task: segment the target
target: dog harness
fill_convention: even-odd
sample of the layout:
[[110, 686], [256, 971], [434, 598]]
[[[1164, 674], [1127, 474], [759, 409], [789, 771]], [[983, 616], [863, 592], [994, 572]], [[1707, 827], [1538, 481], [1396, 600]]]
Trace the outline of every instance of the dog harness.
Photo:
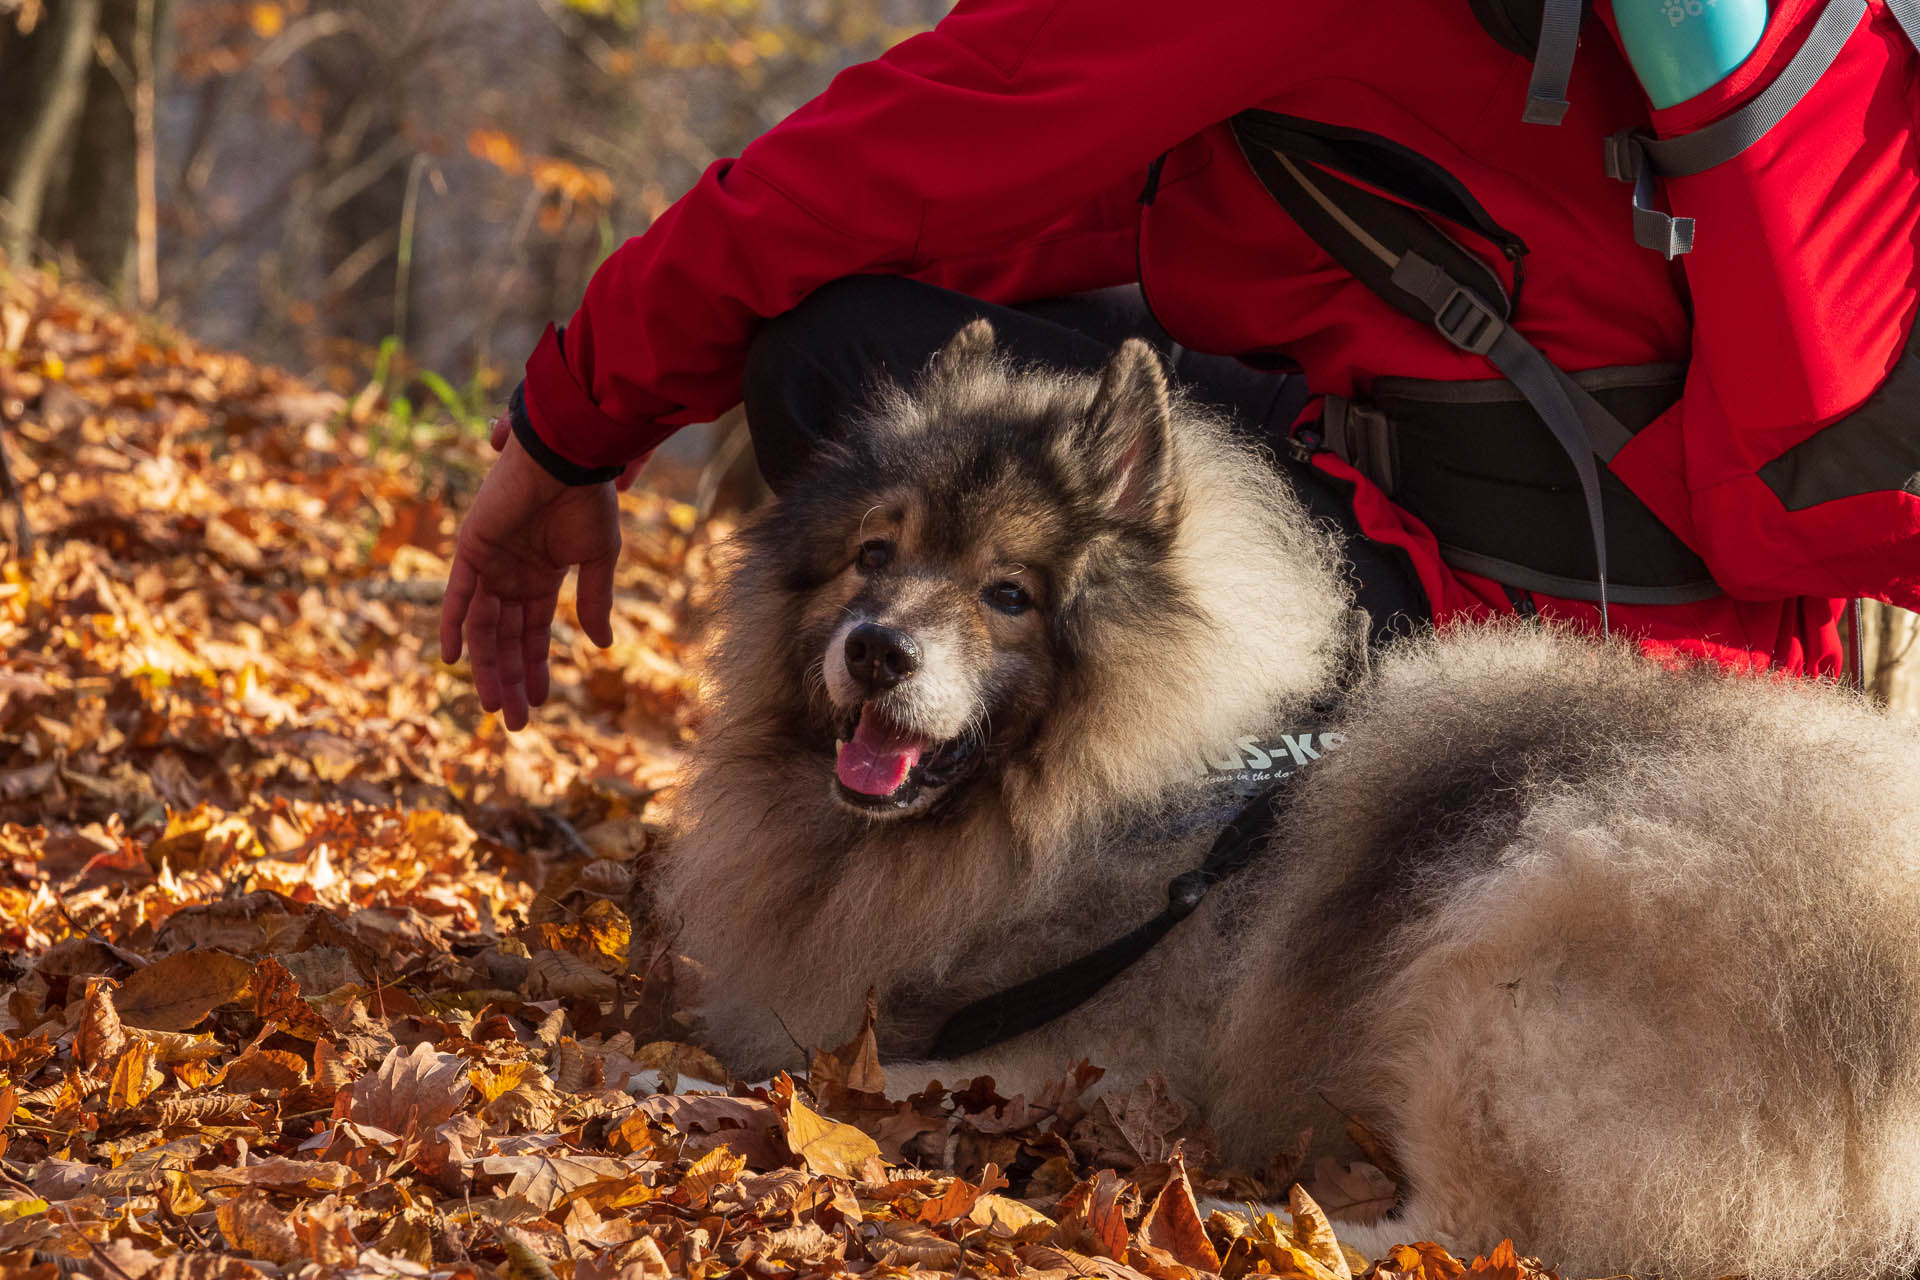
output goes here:
[[[1247, 867], [1262, 849], [1311, 764], [1288, 768], [1247, 799], [1221, 830], [1200, 866], [1174, 877], [1166, 886], [1167, 905], [1158, 915], [1105, 946], [1039, 976], [970, 1003], [949, 1017], [936, 1034], [929, 1051], [934, 1058], [945, 1059], [976, 1052], [1039, 1028], [1082, 1005], [1138, 961], [1202, 904], [1212, 887]], [[1317, 716], [1305, 736], [1313, 736], [1327, 721]]]

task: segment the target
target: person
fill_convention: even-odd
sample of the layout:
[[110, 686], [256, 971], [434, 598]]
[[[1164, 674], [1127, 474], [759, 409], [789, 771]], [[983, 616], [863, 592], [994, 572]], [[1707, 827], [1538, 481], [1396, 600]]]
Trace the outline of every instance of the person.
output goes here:
[[[1521, 119], [1533, 72], [1513, 42], [1490, 39], [1486, 0], [1381, 0], [1367, 7], [1221, 0], [1171, 13], [1144, 0], [964, 0], [936, 27], [855, 68], [697, 185], [601, 267], [565, 329], [548, 327], [511, 402], [498, 457], [460, 527], [440, 629], [446, 658], [469, 649], [480, 702], [516, 729], [547, 695], [551, 619], [562, 580], [577, 565], [580, 623], [604, 647], [619, 543], [616, 488], [667, 435], [745, 400], [759, 463], [779, 491], [877, 376], [910, 377], [968, 317], [987, 314], [1016, 358], [1092, 368], [1127, 334], [1147, 334], [1194, 393], [1226, 408], [1275, 448], [1276, 476], [1340, 530], [1377, 633], [1519, 613], [1632, 636], [1649, 651], [1827, 677], [1843, 668], [1840, 622], [1849, 596], [1920, 606], [1920, 450], [1899, 414], [1912, 320], [1920, 194], [1912, 170], [1911, 48], [1879, 0], [1780, 0], [1755, 53], [1721, 85], [1653, 112], [1611, 34], [1606, 3], [1584, 30], [1557, 129]], [[1398, 307], [1312, 231], [1314, 207], [1284, 204], [1276, 162], [1323, 208], [1417, 207], [1457, 250], [1432, 249], [1535, 349], [1624, 425], [1595, 491], [1482, 351]], [[1711, 209], [1691, 254], [1676, 262], [1635, 242], [1647, 217], [1595, 160], [1609, 139], [1687, 134], [1767, 97], [1822, 24], [1849, 42], [1800, 110], [1709, 176], [1668, 182], [1668, 195]], [[1812, 147], [1808, 130], [1859, 119], [1844, 146]]]

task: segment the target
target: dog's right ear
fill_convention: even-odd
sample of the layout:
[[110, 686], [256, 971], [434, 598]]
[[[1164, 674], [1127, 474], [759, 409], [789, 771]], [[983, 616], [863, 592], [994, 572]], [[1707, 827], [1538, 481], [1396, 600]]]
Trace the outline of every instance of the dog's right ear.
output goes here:
[[1103, 509], [1112, 515], [1135, 520], [1152, 521], [1164, 512], [1167, 500], [1172, 408], [1170, 392], [1160, 355], [1145, 341], [1133, 337], [1123, 343], [1102, 372], [1100, 383], [1081, 426], [1070, 435], [1070, 444]]
[[990, 321], [984, 317], [977, 317], [960, 329], [935, 356], [932, 366], [935, 376], [950, 377], [972, 369], [990, 360], [995, 348], [996, 336]]

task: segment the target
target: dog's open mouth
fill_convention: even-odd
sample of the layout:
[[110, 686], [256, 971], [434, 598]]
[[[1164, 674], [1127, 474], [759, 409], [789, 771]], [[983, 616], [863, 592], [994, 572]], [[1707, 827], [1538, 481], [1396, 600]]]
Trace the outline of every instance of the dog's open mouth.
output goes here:
[[971, 732], [937, 743], [896, 726], [864, 702], [851, 713], [836, 747], [835, 773], [841, 798], [863, 809], [904, 809], [923, 793], [951, 785], [974, 758], [979, 742]]

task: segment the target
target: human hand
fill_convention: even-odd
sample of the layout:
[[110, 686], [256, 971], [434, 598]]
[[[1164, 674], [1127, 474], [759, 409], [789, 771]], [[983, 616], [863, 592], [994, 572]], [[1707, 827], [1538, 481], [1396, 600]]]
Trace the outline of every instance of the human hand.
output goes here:
[[494, 445], [501, 451], [459, 529], [441, 617], [440, 636], [444, 661], [458, 661], [464, 643], [470, 651], [476, 689], [483, 709], [501, 712], [508, 730], [524, 727], [531, 707], [544, 703], [549, 691], [548, 659], [552, 620], [566, 572], [578, 565], [577, 609], [581, 626], [602, 649], [613, 643], [610, 620], [614, 571], [621, 545], [616, 492], [612, 483], [569, 487], [550, 475], [510, 435]]

